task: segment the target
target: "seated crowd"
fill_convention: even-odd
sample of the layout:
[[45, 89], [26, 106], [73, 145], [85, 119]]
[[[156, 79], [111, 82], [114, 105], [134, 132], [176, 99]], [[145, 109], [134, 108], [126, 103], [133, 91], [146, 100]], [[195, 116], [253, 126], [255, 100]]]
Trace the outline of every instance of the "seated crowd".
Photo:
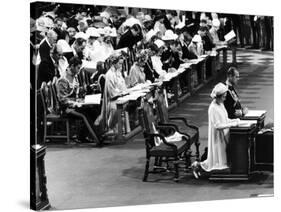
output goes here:
[[[125, 15], [121, 13], [118, 15], [106, 10], [95, 16], [86, 10], [79, 10], [61, 15], [56, 9], [44, 13], [35, 20], [31, 18], [31, 69], [36, 67], [38, 75], [36, 83], [32, 82], [32, 87], [38, 90], [43, 82], [52, 81], [54, 77], [59, 78], [56, 85], [58, 99], [60, 103], [61, 111], [69, 116], [77, 117], [83, 120], [84, 126], [79, 134], [79, 139], [91, 141], [101, 144], [104, 131], [117, 131], [117, 123], [116, 102], [118, 97], [126, 94], [129, 89], [140, 83], [151, 83], [162, 80], [167, 73], [176, 71], [181, 64], [191, 59], [198, 59], [201, 55], [211, 53], [218, 44], [225, 43], [219, 39], [219, 31], [225, 23], [214, 12], [209, 16], [202, 12], [199, 20], [192, 21], [184, 16], [189, 12], [163, 11], [157, 11], [152, 15], [139, 12], [134, 16], [129, 14]], [[78, 107], [75, 99], [80, 98], [81, 92], [90, 93], [94, 90], [79, 83], [78, 76], [81, 71], [87, 71], [86, 64], [94, 64], [94, 71], [90, 72], [92, 81], [97, 82], [104, 78], [106, 83], [99, 88], [102, 95], [102, 105], [97, 109]]]

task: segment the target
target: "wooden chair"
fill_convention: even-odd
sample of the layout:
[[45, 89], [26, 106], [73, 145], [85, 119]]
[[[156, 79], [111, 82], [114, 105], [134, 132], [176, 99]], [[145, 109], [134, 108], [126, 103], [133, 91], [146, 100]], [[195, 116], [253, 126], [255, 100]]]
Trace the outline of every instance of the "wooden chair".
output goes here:
[[191, 144], [195, 144], [196, 150], [196, 159], [199, 160], [200, 153], [199, 150], [200, 143], [199, 140], [199, 131], [198, 127], [190, 124], [187, 121], [184, 117], [181, 117], [169, 116], [167, 106], [165, 102], [165, 98], [162, 90], [158, 89], [156, 92], [156, 96], [155, 99], [157, 107], [156, 106], [159, 117], [159, 125], [164, 124], [172, 124], [176, 129], [181, 131], [184, 132], [190, 136]]
[[[141, 125], [143, 129], [143, 134], [145, 139], [146, 153], [146, 161], [145, 170], [144, 174], [143, 181], [147, 181], [149, 173], [160, 173], [159, 170], [164, 162], [168, 163], [171, 162], [173, 163], [173, 171], [175, 172], [174, 179], [175, 183], [179, 181], [179, 164], [183, 162], [187, 168], [190, 163], [190, 150], [190, 140], [188, 135], [183, 136], [181, 140], [172, 143], [167, 141], [167, 137], [172, 130], [173, 134], [177, 130], [171, 125], [164, 125], [158, 126], [153, 113], [151, 105], [145, 99], [143, 103], [139, 110], [139, 120]], [[151, 157], [155, 159], [155, 164], [159, 166], [151, 170], [149, 169]], [[162, 141], [160, 145], [156, 145], [160, 141]], [[164, 166], [161, 170], [163, 171]]]
[[[68, 144], [69, 142], [70, 144], [70, 129], [69, 120], [67, 117], [63, 117], [56, 106], [55, 106], [58, 102], [56, 104], [56, 95], [54, 95], [55, 90], [51, 82], [47, 82], [49, 83], [47, 85], [46, 82], [43, 82], [40, 89], [41, 100], [42, 100], [44, 116], [43, 120], [44, 130], [44, 135], [43, 139], [44, 143], [45, 143], [47, 139], [62, 138], [66, 138]], [[47, 128], [47, 122], [53, 122], [51, 123], [60, 122], [64, 122], [66, 127], [66, 133], [67, 134], [63, 135], [52, 134], [52, 131], [49, 135]], [[57, 82], [55, 78], [53, 82]]]

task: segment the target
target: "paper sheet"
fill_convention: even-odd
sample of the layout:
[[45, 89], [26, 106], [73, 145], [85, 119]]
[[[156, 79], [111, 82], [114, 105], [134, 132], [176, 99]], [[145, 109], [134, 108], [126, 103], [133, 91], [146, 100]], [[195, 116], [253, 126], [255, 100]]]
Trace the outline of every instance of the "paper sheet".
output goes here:
[[257, 124], [257, 121], [255, 120], [240, 120], [238, 126], [239, 127], [249, 127], [253, 124]]
[[259, 117], [266, 113], [266, 110], [248, 110], [248, 111], [247, 115], [246, 113], [244, 117]]
[[83, 104], [98, 104], [96, 105], [100, 104], [101, 100], [101, 92], [100, 94], [96, 94], [88, 95], [85, 96], [85, 99]]
[[236, 35], [234, 31], [232, 30], [224, 36], [225, 40], [226, 42], [227, 40], [227, 42], [235, 37], [236, 37]]

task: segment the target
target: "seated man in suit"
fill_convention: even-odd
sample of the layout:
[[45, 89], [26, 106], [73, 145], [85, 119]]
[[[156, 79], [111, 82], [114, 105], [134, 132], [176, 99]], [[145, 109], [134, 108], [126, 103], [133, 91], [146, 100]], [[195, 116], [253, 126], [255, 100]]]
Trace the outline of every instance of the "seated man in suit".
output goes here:
[[248, 109], [246, 107], [242, 107], [240, 102], [239, 97], [234, 87], [235, 85], [236, 87], [239, 78], [239, 74], [238, 70], [234, 67], [230, 67], [227, 72], [227, 78], [226, 83], [225, 83], [228, 89], [226, 99], [224, 102], [224, 105], [228, 113], [228, 116], [230, 119], [242, 117], [244, 115], [248, 112]]
[[[69, 60], [69, 66], [66, 70], [65, 74], [59, 79], [56, 86], [57, 88], [57, 93], [60, 104], [62, 110], [67, 116], [74, 117], [78, 118], [83, 120], [84, 124], [83, 129], [79, 133], [79, 141], [91, 141], [92, 139], [98, 144], [96, 145], [101, 145], [101, 141], [95, 133], [95, 128], [98, 132], [97, 126], [94, 125], [95, 118], [99, 115], [99, 111], [92, 108], [87, 108], [79, 107], [79, 103], [76, 101], [78, 96], [81, 92], [81, 88], [79, 87], [79, 83], [76, 76], [79, 72], [81, 68], [82, 62], [76, 55]], [[88, 132], [90, 137], [87, 137], [87, 130]]]

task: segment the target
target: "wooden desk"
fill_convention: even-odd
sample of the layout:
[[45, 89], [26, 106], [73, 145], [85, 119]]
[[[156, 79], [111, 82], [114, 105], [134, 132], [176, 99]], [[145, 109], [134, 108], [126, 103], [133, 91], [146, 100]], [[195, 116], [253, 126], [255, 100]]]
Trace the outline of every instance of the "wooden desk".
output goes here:
[[[128, 113], [126, 112], [126, 108], [130, 102], [135, 102], [139, 100], [135, 99], [137, 100], [122, 100], [122, 98], [119, 98], [117, 101], [117, 111], [118, 127], [118, 131], [116, 137], [117, 141], [120, 142], [124, 142], [128, 140], [137, 134], [141, 132], [142, 129], [140, 125], [136, 126], [136, 128], [132, 130], [131, 129], [128, 122], [127, 124], [125, 120], [129, 120]], [[141, 98], [145, 98], [149, 99], [153, 94], [154, 88], [154, 86], [150, 86], [150, 91], [148, 92], [144, 95], [139, 97], [138, 99]]]
[[254, 163], [254, 158], [253, 145], [255, 133], [257, 127], [255, 123], [248, 127], [234, 127], [230, 128], [230, 136], [227, 153], [228, 159], [230, 165], [230, 169], [226, 173], [220, 172], [215, 173], [214, 171], [209, 178], [211, 180], [249, 180], [251, 176], [251, 172], [253, 171]]

